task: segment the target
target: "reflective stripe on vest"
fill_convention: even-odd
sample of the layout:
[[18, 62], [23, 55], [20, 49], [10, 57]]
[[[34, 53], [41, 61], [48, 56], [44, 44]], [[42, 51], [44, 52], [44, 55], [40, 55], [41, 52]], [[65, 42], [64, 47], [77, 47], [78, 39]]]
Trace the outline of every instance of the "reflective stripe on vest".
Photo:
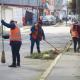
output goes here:
[[10, 40], [11, 41], [21, 41], [21, 36], [20, 31], [18, 27], [15, 27], [15, 29], [11, 29]]

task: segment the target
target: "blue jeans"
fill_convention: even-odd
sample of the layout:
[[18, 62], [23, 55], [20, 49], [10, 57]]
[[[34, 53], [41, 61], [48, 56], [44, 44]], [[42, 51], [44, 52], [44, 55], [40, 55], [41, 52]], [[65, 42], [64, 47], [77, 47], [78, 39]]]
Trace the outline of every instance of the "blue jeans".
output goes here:
[[31, 55], [33, 52], [34, 45], [36, 42], [36, 45], [38, 53], [40, 53], [40, 40], [33, 40], [32, 38], [31, 43]]
[[80, 36], [78, 39], [78, 52], [80, 48]]
[[74, 48], [74, 52], [76, 52], [77, 48], [77, 44], [79, 47], [78, 38], [74, 37], [73, 37]]

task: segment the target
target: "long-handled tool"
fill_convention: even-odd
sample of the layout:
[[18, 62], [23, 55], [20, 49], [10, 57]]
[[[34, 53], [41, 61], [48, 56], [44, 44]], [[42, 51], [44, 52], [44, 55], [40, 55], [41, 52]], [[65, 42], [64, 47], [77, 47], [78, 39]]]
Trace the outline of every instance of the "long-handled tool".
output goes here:
[[43, 40], [53, 48], [55, 49], [55, 52], [59, 53], [59, 50], [52, 45], [51, 43], [46, 40]]
[[[5, 63], [5, 56], [4, 45], [4, 39], [2, 38], [2, 50], [1, 61], [3, 63]], [[3, 3], [1, 6], [1, 18], [2, 20], [3, 8]], [[2, 27], [2, 35], [3, 37], [3, 25], [1, 25]]]

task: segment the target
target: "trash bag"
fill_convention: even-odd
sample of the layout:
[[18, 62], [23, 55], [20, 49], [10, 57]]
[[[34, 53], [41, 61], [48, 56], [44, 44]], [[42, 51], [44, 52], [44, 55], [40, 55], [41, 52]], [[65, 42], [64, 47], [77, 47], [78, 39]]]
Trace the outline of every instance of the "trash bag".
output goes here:
[[7, 33], [3, 33], [2, 36], [2, 38], [7, 39], [9, 39], [9, 34]]

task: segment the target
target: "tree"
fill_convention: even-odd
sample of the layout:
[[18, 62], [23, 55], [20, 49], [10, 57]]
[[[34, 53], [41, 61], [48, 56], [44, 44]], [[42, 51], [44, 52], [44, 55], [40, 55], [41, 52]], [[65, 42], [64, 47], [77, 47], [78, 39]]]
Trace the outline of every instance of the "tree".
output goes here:
[[72, 9], [71, 10], [75, 15], [76, 11], [76, 0], [72, 0], [69, 4], [68, 2], [68, 9]]
[[72, 3], [70, 3], [72, 12], [75, 14], [76, 12], [76, 0], [72, 0]]

